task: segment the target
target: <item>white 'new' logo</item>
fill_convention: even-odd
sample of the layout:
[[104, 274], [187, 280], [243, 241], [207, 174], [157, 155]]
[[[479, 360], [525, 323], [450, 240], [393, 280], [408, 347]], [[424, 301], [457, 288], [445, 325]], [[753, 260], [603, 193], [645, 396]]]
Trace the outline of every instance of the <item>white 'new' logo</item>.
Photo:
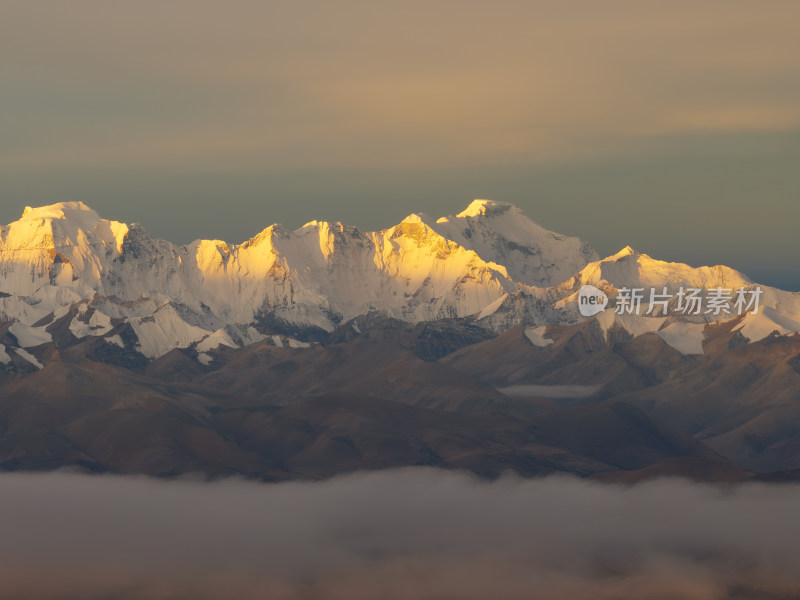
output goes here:
[[591, 285], [583, 285], [579, 292], [578, 299], [579, 312], [584, 316], [592, 316], [604, 311], [608, 304], [608, 297], [603, 291]]

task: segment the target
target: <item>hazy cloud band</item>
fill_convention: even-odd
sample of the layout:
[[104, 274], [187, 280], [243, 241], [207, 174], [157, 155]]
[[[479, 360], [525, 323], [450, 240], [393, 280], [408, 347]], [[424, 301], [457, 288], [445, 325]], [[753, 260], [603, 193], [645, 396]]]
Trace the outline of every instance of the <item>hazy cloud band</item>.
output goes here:
[[767, 598], [800, 593], [800, 556], [799, 487], [754, 485], [720, 488], [668, 480], [623, 489], [563, 477], [529, 481], [510, 478], [487, 484], [463, 475], [434, 470], [412, 469], [342, 477], [323, 482], [268, 485], [234, 481], [209, 484], [61, 474], [0, 476], [0, 510], [3, 517], [0, 539], [0, 598], [248, 598], [403, 599], [416, 598], [667, 599]]

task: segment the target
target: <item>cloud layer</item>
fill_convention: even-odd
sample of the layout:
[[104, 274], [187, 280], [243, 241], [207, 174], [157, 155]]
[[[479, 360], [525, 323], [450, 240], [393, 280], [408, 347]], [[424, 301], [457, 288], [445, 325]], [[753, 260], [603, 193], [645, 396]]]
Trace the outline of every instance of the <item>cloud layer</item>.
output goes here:
[[623, 488], [564, 478], [527, 481], [510, 478], [487, 484], [462, 475], [425, 468], [340, 477], [326, 482], [267, 485], [235, 481], [199, 483], [61, 474], [0, 476], [0, 510], [4, 520], [0, 546], [0, 598], [252, 598], [399, 599], [426, 598], [658, 599], [777, 598], [800, 594], [800, 523], [796, 518], [800, 487], [752, 485], [724, 489], [678, 481], [663, 481]]
[[205, 164], [297, 168], [430, 168], [522, 164], [614, 153], [651, 137], [708, 132], [779, 131], [800, 126], [800, 57], [794, 24], [800, 19], [800, 6], [791, 0], [771, 2], [769, 8], [743, 1], [644, 3], [630, 0], [558, 2], [411, 2], [388, 5], [360, 0], [343, 2], [213, 2], [186, 0], [115, 5], [95, 0], [35, 3], [14, 0], [4, 6], [0, 59], [4, 75], [4, 135], [0, 147], [0, 161], [16, 168]]

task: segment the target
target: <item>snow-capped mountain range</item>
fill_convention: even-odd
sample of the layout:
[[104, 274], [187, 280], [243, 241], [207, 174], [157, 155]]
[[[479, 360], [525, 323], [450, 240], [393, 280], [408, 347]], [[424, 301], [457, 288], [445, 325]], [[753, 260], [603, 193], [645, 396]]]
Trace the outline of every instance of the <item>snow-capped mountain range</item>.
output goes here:
[[[209, 352], [220, 346], [241, 347], [268, 338], [278, 345], [306, 346], [310, 331], [331, 331], [357, 316], [378, 312], [408, 322], [462, 318], [497, 333], [522, 323], [528, 326], [533, 344], [547, 345], [546, 326], [584, 321], [577, 309], [577, 290], [590, 283], [613, 297], [623, 287], [664, 288], [754, 288], [755, 284], [741, 273], [723, 266], [693, 268], [683, 264], [662, 262], [628, 248], [602, 261], [587, 243], [543, 229], [510, 204], [476, 199], [460, 214], [435, 220], [423, 213], [411, 215], [394, 227], [370, 233], [339, 223], [313, 221], [292, 232], [276, 223], [238, 246], [217, 240], [198, 240], [182, 247], [152, 237], [139, 225], [106, 220], [79, 201], [26, 209], [19, 220], [0, 228], [0, 322], [12, 343], [0, 345], [0, 363], [10, 362], [10, 351], [39, 367], [43, 360], [29, 350], [54, 341], [54, 331], [68, 329], [71, 340], [95, 337], [153, 360], [175, 348], [194, 348], [201, 363], [211, 361]], [[615, 326], [634, 336], [657, 331], [666, 342], [685, 353], [701, 352], [705, 321], [732, 318], [726, 314], [689, 317], [620, 315], [608, 310], [594, 318], [605, 332]], [[760, 311], [738, 318], [736, 326], [746, 340], [756, 341], [776, 331], [781, 335], [800, 331], [800, 295], [763, 286]]]

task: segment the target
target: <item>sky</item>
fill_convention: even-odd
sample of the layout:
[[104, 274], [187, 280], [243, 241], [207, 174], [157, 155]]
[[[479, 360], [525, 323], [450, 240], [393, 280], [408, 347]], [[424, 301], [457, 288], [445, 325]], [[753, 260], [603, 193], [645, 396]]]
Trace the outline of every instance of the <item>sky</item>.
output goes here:
[[794, 0], [747, 1], [543, 0], [484, 2], [465, 0], [436, 2], [187, 0], [125, 2], [5, 0], [0, 7], [0, 223], [16, 220], [25, 206], [81, 199], [107, 218], [143, 224], [152, 234], [183, 244], [199, 237], [241, 242], [275, 221], [294, 228], [314, 219], [337, 220], [367, 229], [390, 227], [411, 212], [424, 211], [436, 217], [459, 212], [475, 197], [514, 203], [544, 227], [588, 240], [604, 256], [628, 245], [659, 258], [694, 264], [727, 264], [764, 283], [799, 291], [800, 214], [800, 4]]
[[0, 594], [1, 598], [159, 600], [170, 598], [212, 599], [333, 600], [421, 600], [502, 598], [506, 600], [709, 600], [723, 598], [777, 600], [799, 597], [800, 523], [797, 518], [800, 485], [745, 485], [717, 487], [680, 480], [661, 480], [625, 488], [565, 477], [526, 480], [509, 476], [491, 483], [443, 469], [414, 468], [343, 476], [323, 481], [272, 484], [227, 480], [210, 483], [60, 473], [0, 475], [0, 509], [7, 518], [0, 539]]

